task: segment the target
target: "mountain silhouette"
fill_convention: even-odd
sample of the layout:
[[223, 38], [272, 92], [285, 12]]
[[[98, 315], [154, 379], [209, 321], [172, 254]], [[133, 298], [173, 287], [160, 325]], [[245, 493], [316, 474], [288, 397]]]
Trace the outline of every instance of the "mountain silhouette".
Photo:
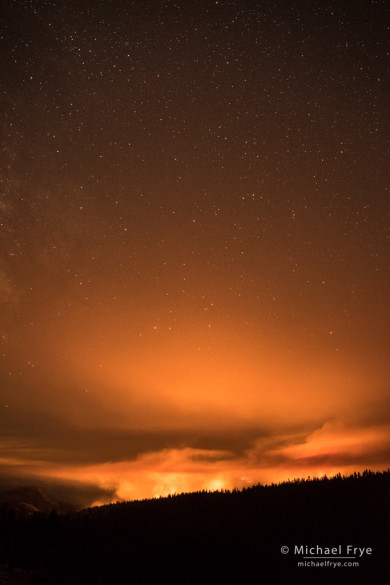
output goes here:
[[[54, 508], [49, 512], [42, 511], [26, 515], [18, 514], [8, 503], [0, 507], [0, 564], [26, 571], [32, 583], [39, 585], [201, 585], [257, 583], [267, 585], [383, 585], [389, 582], [390, 472], [366, 472], [345, 477], [299, 480], [268, 486], [257, 485], [243, 490], [211, 492], [204, 491], [150, 500], [125, 502], [60, 514]], [[31, 488], [29, 504], [49, 507], [46, 496]]]
[[6, 489], [0, 491], [0, 506], [5, 504], [11, 508], [23, 514], [30, 515], [37, 513], [50, 514], [53, 510], [59, 513], [68, 513], [74, 509], [70, 504], [60, 502], [47, 493], [43, 488], [32, 486], [23, 486]]

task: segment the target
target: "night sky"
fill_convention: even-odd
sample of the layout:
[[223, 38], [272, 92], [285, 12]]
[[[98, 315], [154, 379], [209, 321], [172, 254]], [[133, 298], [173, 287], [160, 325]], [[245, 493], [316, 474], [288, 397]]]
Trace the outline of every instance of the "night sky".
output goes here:
[[292, 478], [390, 467], [390, 457], [389, 151], [388, 62], [390, 9], [384, 0], [270, 2], [209, 1], [5, 0], [1, 20], [0, 363], [0, 484], [46, 484], [82, 505], [199, 489], [217, 489]]

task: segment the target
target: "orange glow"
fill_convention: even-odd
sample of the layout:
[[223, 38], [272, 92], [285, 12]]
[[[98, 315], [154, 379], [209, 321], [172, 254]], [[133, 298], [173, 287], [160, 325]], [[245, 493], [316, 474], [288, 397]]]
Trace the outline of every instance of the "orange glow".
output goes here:
[[387, 112], [383, 78], [384, 2], [366, 2], [360, 19], [354, 14], [340, 18], [349, 25], [337, 27], [336, 16], [327, 9], [312, 11], [285, 10], [259, 2], [249, 9], [241, 2], [200, 3], [166, 2], [156, 11], [153, 3], [132, 2], [115, 11], [105, 2], [91, 2], [90, 15], [44, 1], [37, 13], [28, 2], [9, 2], [2, 94], [4, 116], [0, 205], [0, 439], [1, 484], [47, 481], [80, 504], [125, 497], [138, 498], [184, 490], [225, 488], [301, 476], [372, 468], [381, 470], [390, 466], [389, 425], [390, 376], [389, 227]]
[[381, 469], [381, 460], [375, 461], [375, 455], [381, 452], [390, 441], [390, 427], [386, 426], [363, 429], [347, 428], [341, 423], [335, 422], [326, 424], [306, 437], [302, 436], [274, 437], [264, 440], [257, 440], [248, 451], [239, 456], [227, 451], [218, 451], [187, 448], [162, 450], [145, 454], [134, 460], [91, 465], [67, 466], [50, 466], [38, 461], [31, 464], [29, 471], [36, 476], [65, 481], [75, 481], [98, 485], [101, 489], [113, 491], [113, 496], [97, 500], [92, 504], [96, 505], [123, 500], [150, 498], [191, 491], [229, 489], [246, 487], [258, 482], [265, 483], [284, 481], [298, 477], [322, 477], [325, 473], [329, 477], [337, 473], [349, 473], [353, 471], [363, 471], [368, 465], [372, 469]]
[[92, 393], [96, 393], [109, 410], [118, 411], [126, 425], [126, 413], [136, 412], [140, 427], [158, 424], [159, 427], [199, 424], [200, 419], [220, 425], [222, 421], [239, 427], [244, 421], [252, 423], [268, 421], [272, 418], [277, 421], [301, 421], [320, 417], [334, 417], [334, 413], [348, 411], [350, 417], [368, 400], [365, 390], [371, 374], [362, 367], [357, 368], [346, 359], [302, 355], [302, 348], [290, 353], [274, 343], [250, 343], [241, 335], [235, 335], [235, 345], [230, 348], [226, 340], [232, 339], [232, 333], [213, 335], [211, 349], [203, 344], [201, 339], [192, 339], [193, 349], [185, 342], [192, 336], [189, 330], [172, 339], [162, 337], [158, 346], [152, 340], [140, 347], [129, 343], [126, 351], [121, 348], [87, 351], [83, 345], [77, 345], [77, 358], [72, 357], [72, 368], [76, 370]]
[[[12, 475], [56, 482], [67, 482], [98, 486], [102, 494], [92, 500], [97, 504], [124, 499], [139, 499], [195, 490], [233, 489], [258, 482], [267, 483], [295, 478], [386, 467], [390, 430], [386, 424], [374, 424], [378, 414], [369, 389], [374, 387], [377, 400], [384, 395], [381, 368], [375, 379], [364, 363], [356, 365], [349, 356], [322, 354], [308, 347], [303, 339], [296, 348], [289, 348], [281, 335], [274, 341], [257, 340], [234, 329], [220, 329], [206, 335], [189, 329], [173, 335], [162, 335], [157, 341], [152, 335], [140, 343], [126, 338], [121, 345], [100, 342], [97, 333], [105, 325], [103, 321], [81, 334], [73, 345], [58, 341], [49, 367], [32, 370], [38, 385], [40, 376], [57, 384], [53, 371], [68, 392], [59, 390], [54, 401], [48, 393], [42, 403], [43, 428], [60, 413], [65, 432], [48, 447], [37, 446], [16, 437], [3, 444], [3, 462]], [[121, 327], [105, 323], [107, 339], [121, 338]], [[50, 346], [44, 350], [50, 355]]]

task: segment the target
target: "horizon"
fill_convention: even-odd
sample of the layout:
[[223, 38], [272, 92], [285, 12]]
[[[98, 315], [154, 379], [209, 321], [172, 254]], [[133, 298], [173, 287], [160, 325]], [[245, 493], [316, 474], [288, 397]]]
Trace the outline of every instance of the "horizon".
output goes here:
[[[294, 484], [312, 483], [330, 481], [339, 479], [344, 480], [365, 478], [372, 475], [382, 475], [390, 473], [390, 468], [376, 471], [366, 469], [360, 473], [360, 471], [345, 475], [338, 472], [334, 475], [330, 476], [325, 475], [319, 476], [296, 477], [274, 483], [263, 483], [259, 482], [239, 487], [217, 489], [215, 490], [202, 490], [186, 492], [177, 492], [171, 493], [161, 496], [155, 496], [152, 498], [129, 500], [120, 500], [104, 504], [99, 504], [91, 507], [99, 507], [107, 505], [138, 502], [147, 502], [147, 501], [171, 498], [177, 496], [183, 496], [201, 494], [227, 494], [238, 493], [255, 488], [272, 488]], [[84, 510], [88, 508], [81, 508], [79, 511]]]
[[[194, 491], [182, 492], [175, 492], [141, 499], [119, 500], [103, 503], [93, 504], [79, 508], [70, 502], [60, 499], [56, 495], [56, 489], [52, 492], [50, 486], [42, 485], [33, 485], [23, 484], [16, 486], [0, 486], [0, 499], [9, 492], [13, 495], [20, 490], [36, 490], [53, 499], [55, 504], [66, 505], [71, 505], [72, 509], [62, 513], [74, 512], [78, 513], [89, 509], [122, 504], [140, 503], [183, 496], [187, 496], [203, 494], [234, 494], [239, 493], [256, 488], [276, 488], [289, 485], [296, 485], [312, 483], [322, 483], [334, 480], [357, 480], [370, 478], [390, 474], [390, 468], [375, 471], [370, 469], [366, 469], [361, 472], [354, 472], [345, 475], [338, 472], [334, 475], [330, 476], [324, 475], [318, 476], [295, 477], [280, 481], [276, 483], [265, 483], [257, 482], [250, 485], [245, 485], [240, 487], [226, 488], [211, 490], [203, 489]], [[9, 501], [5, 499], [4, 502], [9, 503], [13, 500]]]
[[[71, 512], [81, 512], [88, 509], [127, 503], [142, 503], [155, 500], [166, 499], [183, 496], [202, 494], [228, 494], [239, 493], [256, 488], [275, 488], [288, 485], [295, 485], [311, 483], [323, 483], [327, 481], [340, 480], [364, 479], [390, 474], [390, 468], [379, 470], [373, 470], [368, 468], [361, 471], [357, 471], [346, 474], [342, 474], [339, 472], [329, 476], [325, 474], [321, 476], [294, 477], [276, 482], [266, 483], [257, 482], [249, 485], [243, 485], [239, 487], [214, 489], [215, 490], [204, 489], [182, 492], [172, 492], [162, 495], [157, 495], [140, 499], [126, 499], [95, 503], [80, 507], [70, 501], [65, 500], [61, 498], [61, 486], [57, 488], [49, 485], [27, 484], [0, 486], [0, 498], [9, 492], [13, 495], [20, 490], [37, 490], [55, 501], [56, 504], [73, 506]], [[9, 503], [5, 498], [4, 502]]]

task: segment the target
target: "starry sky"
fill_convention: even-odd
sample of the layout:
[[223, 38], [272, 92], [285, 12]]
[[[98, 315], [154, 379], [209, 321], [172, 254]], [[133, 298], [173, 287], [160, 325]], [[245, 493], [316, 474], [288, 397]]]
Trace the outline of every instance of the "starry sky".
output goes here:
[[388, 50], [389, 8], [385, 0], [327, 1], [231, 1], [7, 0], [3, 8], [0, 33], [1, 75], [0, 306], [0, 483], [42, 483], [82, 505], [199, 489], [218, 489], [293, 478], [390, 466], [389, 351], [389, 263]]

